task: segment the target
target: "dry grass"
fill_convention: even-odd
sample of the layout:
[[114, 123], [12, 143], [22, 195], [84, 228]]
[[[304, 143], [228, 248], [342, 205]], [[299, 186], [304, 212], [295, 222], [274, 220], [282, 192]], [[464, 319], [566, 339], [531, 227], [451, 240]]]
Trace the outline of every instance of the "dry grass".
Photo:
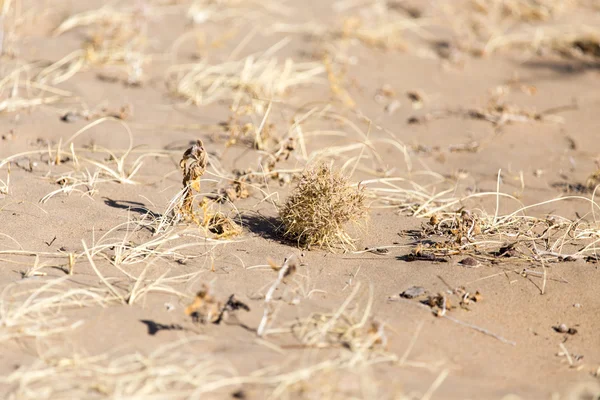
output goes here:
[[296, 241], [302, 246], [309, 247], [314, 246], [323, 247], [331, 250], [337, 247], [348, 248], [354, 248], [354, 240], [346, 231], [349, 224], [360, 225], [367, 216], [367, 210], [363, 188], [359, 186], [352, 186], [346, 177], [339, 172], [324, 164], [309, 168], [302, 175], [297, 185], [279, 211], [280, 218], [284, 226], [285, 236]]
[[89, 307], [96, 305], [104, 306], [108, 304], [116, 304], [118, 300], [110, 293], [103, 289], [93, 288], [74, 288], [67, 284], [67, 277], [39, 281], [27, 279], [8, 285], [3, 289], [0, 310], [0, 342], [21, 338], [39, 338], [59, 334], [79, 327], [84, 321], [70, 321], [63, 314], [64, 310], [72, 308]]
[[167, 78], [173, 93], [184, 98], [192, 104], [201, 105], [206, 105], [222, 100], [226, 100], [230, 102], [232, 110], [237, 111], [241, 109], [260, 114], [264, 114], [269, 101], [281, 99], [281, 97], [295, 87], [319, 82], [319, 76], [325, 72], [324, 66], [319, 63], [310, 62], [304, 63], [295, 63], [290, 57], [282, 63], [273, 56], [278, 48], [286, 45], [288, 41], [284, 40], [263, 54], [250, 56], [240, 61], [229, 61], [219, 64], [211, 65], [206, 62], [184, 65], [174, 66], [169, 69]]
[[561, 1], [555, 0], [494, 0], [490, 1], [474, 0], [470, 0], [469, 2], [473, 11], [480, 14], [488, 16], [492, 16], [499, 19], [506, 19], [524, 21], [528, 22], [535, 21], [544, 21], [554, 19], [560, 16], [569, 8], [576, 4], [578, 1], [570, 0], [565, 0]]
[[[535, 54], [554, 53], [582, 59], [594, 58], [594, 51], [598, 43], [598, 30], [591, 26], [564, 25], [559, 22], [562, 16], [572, 10], [591, 6], [584, 1], [573, 0], [569, 1], [545, 0], [494, 0], [490, 1], [470, 0], [465, 3], [457, 2], [449, 3], [444, 7], [447, 17], [457, 36], [457, 48], [477, 56], [488, 56], [503, 49], [516, 50], [521, 56], [525, 54], [531, 55]], [[548, 22], [554, 22], [551, 26]]]
[[145, 10], [141, 7], [117, 9], [110, 6], [106, 6], [99, 9], [87, 11], [70, 17], [63, 21], [53, 34], [58, 36], [74, 29], [86, 27], [90, 29], [87, 40], [83, 44], [81, 49], [68, 54], [60, 60], [41, 70], [35, 79], [41, 83], [48, 82], [56, 84], [66, 81], [80, 71], [94, 67], [110, 66], [121, 68], [127, 77], [123, 81], [129, 85], [141, 85], [144, 80], [144, 67], [150, 60], [150, 56], [145, 54], [147, 38], [147, 27], [149, 8]]
[[353, 290], [340, 307], [332, 313], [316, 313], [293, 324], [291, 328], [292, 332], [301, 343], [308, 347], [324, 348], [335, 347], [345, 348], [357, 353], [364, 355], [368, 352], [386, 351], [388, 343], [388, 337], [385, 330], [385, 323], [378, 321], [372, 317], [371, 313], [373, 302], [373, 289], [366, 291], [361, 289], [362, 285], [359, 281], [354, 286]]
[[[0, 300], [0, 343], [52, 337], [53, 344], [84, 322], [70, 319], [70, 309], [138, 305], [168, 296], [183, 304], [187, 315], [205, 322], [218, 323], [234, 302], [211, 292], [212, 282], [223, 277], [215, 267], [217, 248], [246, 267], [231, 239], [243, 232], [231, 215], [245, 215], [235, 207], [277, 205], [279, 192], [269, 185], [297, 183], [286, 202], [278, 209], [285, 236], [306, 247], [317, 246], [331, 250], [356, 248], [351, 227], [363, 227], [367, 214], [366, 199], [373, 200], [372, 206], [398, 209], [424, 221], [420, 232], [409, 232], [418, 243], [406, 260], [447, 261], [460, 254], [475, 258], [478, 266], [492, 262], [505, 272], [516, 271], [529, 280], [539, 279], [540, 292], [544, 295], [547, 284], [563, 281], [551, 264], [579, 259], [597, 262], [600, 233], [596, 195], [598, 173], [592, 174], [586, 184], [593, 197], [570, 196], [524, 207], [515, 197], [500, 192], [500, 177], [495, 191], [463, 197], [458, 186], [436, 173], [414, 167], [411, 152], [395, 135], [360, 113], [312, 102], [298, 109], [284, 100], [295, 88], [328, 82], [337, 102], [348, 108], [359, 108], [347, 89], [344, 61], [337, 50], [357, 43], [382, 50], [412, 49], [411, 36], [431, 37], [422, 27], [432, 22], [419, 16], [400, 19], [391, 2], [342, 0], [332, 4], [337, 12], [362, 11], [345, 17], [342, 26], [292, 26], [284, 22], [267, 31], [323, 32], [325, 62], [297, 63], [290, 59], [280, 62], [274, 55], [289, 43], [287, 37], [266, 52], [235, 61], [245, 45], [245, 38], [225, 62], [172, 66], [167, 74], [171, 92], [196, 105], [226, 102], [233, 110], [224, 147], [245, 144], [244, 152], [257, 156], [256, 164], [240, 157], [240, 170], [225, 172], [231, 154], [211, 146], [210, 156], [200, 139], [183, 153], [179, 166], [183, 177], [181, 190], [172, 198], [163, 214], [128, 215], [128, 220], [82, 241], [76, 250], [58, 252], [29, 250], [8, 235], [0, 234], [15, 250], [0, 250], [2, 264], [17, 264], [22, 279], [5, 287]], [[350, 295], [331, 311], [318, 311], [292, 319], [284, 311], [315, 294], [307, 267], [292, 256], [280, 263], [269, 262], [272, 274], [265, 279], [259, 304], [263, 312], [240, 330], [245, 349], [270, 367], [244, 374], [232, 366], [247, 354], [213, 352], [224, 342], [201, 346], [212, 339], [190, 333], [197, 330], [231, 332], [239, 327], [190, 324], [177, 333], [181, 339], [147, 353], [126, 349], [99, 355], [62, 354], [58, 348], [0, 377], [11, 398], [196, 398], [213, 397], [300, 398], [402, 398], [391, 385], [378, 383], [396, 374], [393, 365], [432, 369], [428, 364], [407, 361], [414, 339], [403, 357], [387, 352], [392, 328], [372, 314], [377, 296], [372, 287], [349, 281]], [[195, 24], [231, 22], [238, 26], [266, 13], [289, 17], [287, 6], [272, 1], [228, 0], [191, 2], [143, 2], [133, 8], [103, 8], [70, 17], [57, 28], [56, 36], [79, 28], [89, 35], [83, 47], [48, 67], [24, 64], [0, 80], [0, 111], [15, 112], [68, 98], [71, 94], [53, 87], [84, 69], [114, 65], [125, 70], [127, 84], [143, 83], [147, 63], [148, 13], [163, 5], [186, 11]], [[1, 159], [0, 195], [14, 191], [9, 169], [23, 159], [48, 165], [47, 179], [61, 186], [42, 198], [41, 203], [77, 192], [93, 200], [105, 183], [136, 184], [143, 191], [159, 191], [140, 176], [147, 157], [180, 157], [181, 151], [140, 149], [128, 124], [114, 116], [80, 113], [96, 120], [63, 141]], [[526, 30], [507, 35], [504, 24], [555, 20], [576, 1], [472, 0], [468, 11], [483, 21], [498, 22], [487, 31], [469, 32], [475, 36], [473, 48], [489, 54], [504, 48], [555, 51], [568, 56], [595, 59], [598, 40], [595, 31], [565, 35], [545, 29], [533, 40]], [[498, 127], [510, 122], [559, 121], [554, 115], [495, 101], [480, 109], [454, 110], [449, 114], [485, 120]], [[117, 121], [129, 137], [129, 147], [120, 149], [76, 145], [85, 133], [104, 121]], [[580, 201], [592, 206], [589, 213], [575, 220], [535, 212], [559, 201]], [[431, 398], [450, 372], [443, 370], [422, 398]], [[203, 273], [211, 276], [196, 296], [189, 295]], [[449, 307], [444, 296], [432, 299], [443, 317]], [[518, 205], [513, 212], [500, 213], [505, 198]], [[206, 180], [217, 184], [214, 193], [202, 193]], [[486, 200], [495, 200], [495, 211], [485, 211]], [[265, 355], [256, 349], [257, 343], [275, 353]], [[263, 198], [252, 205], [249, 190]], [[387, 369], [373, 371], [370, 366], [383, 364]], [[293, 114], [289, 127], [279, 123]], [[221, 202], [207, 199], [220, 192]], [[238, 336], [219, 338], [237, 343]], [[352, 185], [359, 175], [369, 179]], [[332, 160], [342, 168], [333, 171]], [[466, 292], [461, 298], [474, 301]], [[179, 172], [170, 166], [168, 174]], [[236, 199], [248, 199], [234, 206]]]
[[217, 2], [210, 0], [194, 0], [187, 11], [187, 17], [191, 19], [195, 24], [203, 24], [209, 22], [216, 23], [231, 22], [233, 21], [238, 24], [242, 21], [242, 23], [260, 18], [265, 18], [269, 13], [279, 17], [289, 16], [292, 11], [282, 2], [270, 0], [222, 0]]
[[[380, 389], [373, 375], [371, 366], [391, 361], [386, 357], [375, 357], [367, 362], [353, 362], [353, 354], [345, 352], [326, 359], [311, 357], [291, 357], [276, 368], [265, 368], [246, 375], [240, 374], [227, 360], [205, 354], [202, 344], [212, 340], [206, 336], [191, 336], [172, 343], [164, 344], [148, 354], [118, 354], [108, 353], [90, 356], [62, 356], [53, 354], [40, 354], [40, 358], [30, 365], [21, 367], [1, 378], [1, 382], [11, 386], [10, 395], [25, 399], [56, 398], [78, 398], [94, 396], [147, 399], [163, 396], [172, 399], [182, 399], [229, 396], [233, 393], [253, 393], [262, 398], [302, 397], [317, 398], [324, 396], [334, 399], [346, 398], [350, 392], [359, 395], [366, 393], [376, 394]], [[349, 387], [350, 377], [362, 377]], [[386, 392], [397, 392], [388, 388]]]
[[[39, 201], [45, 203], [57, 195], [79, 192], [84, 196], [92, 197], [99, 192], [98, 185], [102, 183], [115, 183], [136, 185], [141, 183], [134, 179], [144, 164], [144, 160], [149, 157], [158, 158], [165, 158], [172, 152], [161, 150], [142, 150], [134, 148], [134, 140], [132, 131], [126, 123], [120, 119], [112, 117], [103, 117], [84, 126], [65, 141], [61, 138], [54, 148], [49, 143], [46, 149], [28, 151], [12, 155], [0, 160], [0, 168], [23, 159], [27, 160], [30, 166], [35, 163], [33, 157], [39, 157], [41, 164], [46, 164], [49, 169], [47, 175], [51, 182], [58, 184], [62, 187], [47, 194]], [[108, 122], [117, 122], [124, 130], [129, 140], [129, 148], [122, 150], [112, 150], [96, 145], [79, 147], [75, 146], [75, 140], [97, 126]], [[61, 167], [61, 172], [57, 174], [53, 173], [52, 169]], [[134, 160], [130, 160], [133, 154], [139, 154]], [[64, 170], [70, 166], [71, 170]]]
[[26, 64], [13, 68], [10, 72], [5, 72], [4, 76], [0, 79], [0, 113], [5, 112], [12, 113], [42, 105], [55, 103], [73, 95], [70, 92], [59, 89], [34, 80], [32, 75], [39, 69], [39, 65], [33, 64]]
[[10, 164], [8, 164], [7, 169], [6, 176], [6, 180], [4, 180], [0, 179], [0, 194], [4, 195], [8, 195], [9, 194], [10, 184], [10, 172], [11, 172], [10, 168]]

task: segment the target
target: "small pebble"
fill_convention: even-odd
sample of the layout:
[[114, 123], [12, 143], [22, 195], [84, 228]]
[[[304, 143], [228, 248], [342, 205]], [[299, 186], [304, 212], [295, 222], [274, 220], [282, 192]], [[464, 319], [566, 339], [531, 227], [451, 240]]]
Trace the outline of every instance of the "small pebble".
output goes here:
[[578, 332], [577, 329], [567, 327], [564, 323], [557, 326], [553, 327], [554, 330], [559, 333], [565, 333], [570, 335], [574, 335]]
[[460, 261], [459, 260], [459, 264], [460, 264], [467, 267], [475, 267], [479, 266], [480, 263], [478, 261], [471, 257], [467, 257]]
[[75, 122], [80, 119], [80, 116], [72, 112], [67, 112], [67, 113], [63, 115], [60, 119], [62, 119], [60, 120], [67, 123], [71, 123]]
[[400, 297], [411, 299], [422, 295], [426, 293], [426, 291], [423, 287], [417, 286], [413, 286], [400, 293]]

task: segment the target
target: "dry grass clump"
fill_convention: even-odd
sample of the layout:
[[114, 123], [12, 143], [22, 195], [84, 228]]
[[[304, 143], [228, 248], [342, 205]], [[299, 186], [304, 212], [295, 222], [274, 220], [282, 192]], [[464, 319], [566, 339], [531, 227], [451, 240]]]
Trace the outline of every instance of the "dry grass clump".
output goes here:
[[546, 52], [575, 55], [579, 52], [586, 53], [588, 49], [581, 49], [582, 45], [589, 43], [591, 37], [597, 36], [596, 28], [570, 25], [562, 26], [556, 22], [570, 9], [589, 7], [586, 2], [575, 0], [568, 1], [546, 0], [471, 0], [466, 2], [455, 1], [448, 2], [445, 8], [448, 13], [449, 23], [453, 28], [458, 38], [458, 47], [462, 50], [477, 56], [484, 56], [492, 54], [501, 49], [513, 49], [530, 51], [535, 53]]
[[304, 171], [297, 185], [279, 211], [279, 215], [285, 228], [284, 236], [296, 240], [300, 245], [310, 247], [314, 245], [331, 249], [340, 246], [344, 248], [350, 247], [354, 248], [352, 237], [347, 233], [345, 228], [349, 223], [357, 224], [363, 221], [367, 215], [364, 189], [359, 185], [355, 187], [351, 185], [348, 179], [339, 172], [324, 164], [315, 167], [311, 167]]
[[361, 353], [368, 358], [368, 351], [379, 350], [385, 352], [388, 340], [384, 323], [375, 319], [371, 315], [373, 299], [373, 290], [367, 291], [361, 289], [361, 284], [359, 281], [354, 287], [353, 291], [339, 308], [330, 313], [313, 313], [308, 318], [302, 319], [294, 323], [291, 328], [297, 339], [306, 346], [318, 348], [342, 347], [357, 353]]
[[[600, 186], [600, 166], [599, 164], [599, 168], [593, 173], [589, 176], [586, 182], [587, 189], [591, 191], [595, 190], [595, 189], [599, 184]], [[1, 189], [0, 192], [1, 194]]]
[[58, 89], [35, 81], [32, 77], [35, 72], [39, 69], [39, 65], [33, 64], [27, 64], [16, 67], [7, 73], [0, 79], [0, 113], [5, 112], [16, 112], [38, 106], [57, 102], [63, 99], [72, 96], [70, 92]]
[[30, 337], [38, 338], [58, 334], [74, 329], [82, 324], [82, 321], [70, 321], [63, 315], [66, 309], [97, 305], [115, 304], [117, 299], [105, 290], [91, 287], [85, 288], [73, 288], [66, 284], [66, 277], [43, 280], [26, 279], [7, 285], [3, 290], [0, 296], [0, 342], [17, 338]]
[[7, 398], [30, 399], [55, 398], [161, 398], [178, 399], [219, 398], [316, 398], [345, 399], [351, 394], [358, 398], [368, 392], [367, 398], [388, 398], [375, 393], [384, 388], [375, 377], [371, 366], [394, 361], [388, 356], [374, 357], [368, 360], [357, 359], [355, 354], [345, 351], [331, 357], [302, 357], [291, 357], [276, 365], [254, 371], [250, 374], [240, 374], [223, 356], [216, 357], [206, 353], [206, 342], [211, 341], [208, 336], [196, 335], [163, 344], [147, 354], [134, 350], [89, 355], [69, 355], [62, 357], [50, 351], [39, 354], [38, 358], [28, 365], [22, 365], [0, 378], [0, 383], [7, 386]]
[[169, 69], [167, 75], [173, 92], [197, 105], [206, 105], [222, 100], [230, 100], [232, 110], [236, 111], [241, 107], [249, 107], [258, 114], [263, 114], [268, 101], [277, 99], [296, 86], [318, 82], [318, 76], [325, 72], [324, 65], [314, 62], [296, 63], [291, 59], [287, 59], [282, 63], [272, 56], [270, 51], [258, 56], [250, 56], [240, 61], [228, 61], [220, 64], [212, 65], [205, 62], [175, 66]]
[[215, 235], [215, 238], [227, 238], [239, 235], [242, 231], [241, 227], [232, 219], [224, 213], [213, 209], [218, 203], [204, 197], [197, 203], [198, 207], [193, 207], [196, 196], [200, 195], [201, 177], [205, 173], [208, 162], [207, 153], [201, 140], [197, 140], [192, 146], [185, 151], [180, 162], [180, 167], [183, 177], [182, 183], [183, 187], [171, 201], [164, 217], [160, 219], [159, 224], [154, 233], [159, 233], [166, 224], [176, 223], [180, 221], [193, 222]]
[[392, 21], [384, 21], [378, 20], [374, 23], [369, 23], [357, 17], [350, 17], [344, 20], [342, 27], [339, 32], [337, 32], [333, 35], [343, 39], [356, 39], [366, 46], [386, 50], [406, 50], [408, 46], [403, 36], [404, 32], [415, 25], [412, 21], [396, 18]]
[[208, 232], [212, 233], [216, 239], [228, 239], [240, 235], [242, 232], [242, 228], [230, 217], [221, 211], [214, 210], [214, 208], [217, 204], [217, 202], [203, 198], [200, 204], [200, 206], [203, 212], [203, 219], [200, 225]]
[[552, 20], [561, 15], [569, 6], [573, 5], [577, 1], [569, 0], [475, 0], [471, 0], [469, 6], [476, 12], [488, 16], [494, 16], [499, 19], [507, 19], [527, 22]]
[[71, 53], [41, 71], [37, 77], [40, 82], [50, 82], [54, 84], [66, 81], [78, 72], [89, 67], [112, 65], [122, 67], [126, 74], [125, 83], [131, 85], [138, 85], [142, 83], [144, 72], [144, 64], [149, 60], [149, 56], [144, 53], [147, 41], [147, 11], [138, 6], [126, 9], [117, 9], [108, 6], [89, 11], [74, 15], [65, 20], [53, 33], [57, 36], [76, 28], [89, 27], [87, 38], [83, 44], [82, 48]]
[[539, 27], [535, 29], [524, 29], [508, 34], [499, 34], [489, 39], [486, 43], [482, 50], [482, 54], [487, 55], [503, 49], [515, 49], [529, 52], [535, 54], [554, 53], [564, 57], [575, 59], [594, 61], [600, 59], [600, 31], [595, 27], [585, 26], [563, 26]]

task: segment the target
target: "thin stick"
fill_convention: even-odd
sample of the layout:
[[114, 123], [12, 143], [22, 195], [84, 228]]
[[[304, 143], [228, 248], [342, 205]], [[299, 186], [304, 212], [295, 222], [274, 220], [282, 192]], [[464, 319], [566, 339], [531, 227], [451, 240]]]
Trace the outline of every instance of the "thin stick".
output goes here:
[[516, 346], [516, 342], [507, 339], [488, 330], [466, 322], [458, 320], [454, 318], [444, 314], [443, 318], [445, 318], [460, 325], [462, 325], [470, 328], [487, 335], [492, 337], [504, 343], [509, 345]]
[[[464, 322], [444, 314], [441, 318], [445, 318], [455, 323], [468, 327], [486, 335], [490, 336], [504, 343], [509, 345], [516, 346], [516, 342], [507, 339], [488, 330], [484, 328], [479, 327], [475, 325]], [[397, 301], [401, 301], [411, 305], [426, 309], [426, 310], [431, 311], [431, 308], [428, 306], [420, 303], [416, 303], [400, 297]]]
[[262, 337], [272, 314], [271, 305], [272, 298], [274, 293], [277, 288], [282, 282], [284, 278], [288, 275], [288, 272], [292, 264], [291, 259], [295, 256], [291, 255], [293, 256], [288, 257], [279, 271], [278, 277], [274, 283], [273, 283], [268, 291], [265, 296], [265, 305], [263, 317], [257, 329], [257, 336]]
[[399, 361], [399, 365], [404, 365], [417, 340], [421, 330], [424, 324], [424, 321], [421, 321], [418, 325], [416, 330], [408, 346], [403, 355]]
[[438, 389], [447, 377], [449, 373], [449, 369], [446, 369], [441, 372], [437, 378], [432, 384], [425, 394], [423, 396], [420, 400], [429, 400], [437, 389]]
[[571, 367], [573, 365], [573, 361], [568, 350], [567, 349], [564, 345], [565, 344], [561, 343], [559, 345], [563, 351]]

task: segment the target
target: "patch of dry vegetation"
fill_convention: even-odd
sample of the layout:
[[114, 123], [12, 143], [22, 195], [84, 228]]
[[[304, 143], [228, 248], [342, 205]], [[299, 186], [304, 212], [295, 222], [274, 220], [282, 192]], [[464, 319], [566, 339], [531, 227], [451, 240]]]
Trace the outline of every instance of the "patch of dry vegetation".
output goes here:
[[277, 48], [288, 43], [284, 40], [270, 50], [260, 55], [251, 55], [240, 61], [227, 61], [223, 63], [211, 65], [207, 62], [174, 66], [167, 71], [167, 80], [173, 93], [196, 105], [206, 105], [222, 100], [230, 101], [230, 106], [233, 111], [245, 110], [263, 115], [266, 111], [265, 106], [271, 101], [278, 100], [296, 86], [319, 83], [319, 76], [325, 72], [324, 66], [320, 63], [312, 62], [296, 63], [290, 58], [286, 59], [283, 63], [277, 60], [273, 55]]
[[567, 1], [545, 0], [496, 0], [490, 1], [470, 0], [466, 2], [453, 2], [446, 5], [446, 13], [457, 36], [457, 47], [473, 55], [480, 56], [488, 56], [504, 49], [517, 51], [521, 53], [536, 54], [555, 53], [572, 58], [585, 59], [593, 59], [598, 56], [597, 49], [599, 32], [595, 27], [582, 25], [565, 25], [558, 22], [563, 15], [577, 8], [591, 7], [587, 2], [575, 0]]
[[187, 15], [196, 25], [204, 24], [209, 22], [216, 23], [221, 23], [225, 21], [229, 23], [233, 22], [236, 24], [244, 23], [259, 18], [264, 18], [270, 14], [280, 17], [289, 16], [292, 11], [288, 8], [284, 2], [269, 0], [222, 0], [218, 1], [208, 0], [194, 0], [188, 8]]
[[[51, 354], [41, 354], [38, 360], [30, 365], [21, 367], [6, 376], [0, 377], [0, 382], [11, 386], [10, 394], [23, 399], [37, 399], [46, 397], [79, 398], [92, 396], [145, 398], [150, 396], [162, 395], [171, 399], [184, 399], [215, 396], [222, 397], [255, 395], [261, 398], [304, 397], [308, 395], [318, 398], [346, 398], [349, 393], [371, 393], [375, 395], [382, 390], [372, 375], [372, 365], [390, 361], [387, 357], [376, 358], [367, 362], [357, 362], [351, 353], [345, 352], [332, 357], [290, 357], [276, 368], [261, 369], [247, 375], [242, 375], [224, 358], [207, 355], [202, 349], [202, 343], [212, 340], [206, 336], [193, 336], [175, 342], [162, 345], [149, 354], [116, 354], [108, 353], [90, 356], [70, 356], [62, 357]], [[360, 376], [359, 383], [348, 384], [351, 377]]]
[[68, 284], [66, 277], [45, 280], [41, 282], [34, 280], [27, 279], [7, 285], [2, 292], [0, 305], [0, 342], [16, 339], [27, 338], [40, 338], [58, 334], [75, 329], [81, 325], [84, 321], [71, 321], [63, 315], [63, 311], [68, 309], [98, 305], [103, 306], [117, 303], [118, 299], [104, 289], [91, 287], [83, 288], [75, 288]]
[[[146, 214], [117, 225], [78, 250], [53, 253], [28, 250], [7, 234], [20, 250], [1, 250], [2, 262], [26, 266], [19, 281], [5, 287], [0, 299], [0, 342], [54, 336], [77, 329], [83, 322], [69, 320], [65, 311], [82, 307], [140, 304], [151, 294], [164, 293], [189, 304], [183, 312], [197, 321], [218, 324], [227, 313], [250, 308], [232, 295], [226, 301], [207, 284], [193, 296], [188, 290], [208, 268], [179, 273], [176, 267], [196, 259], [215, 273], [214, 250], [243, 232], [222, 204], [248, 198], [250, 188], [264, 197], [259, 201], [277, 205], [269, 182], [296, 183], [286, 201], [278, 209], [284, 236], [307, 248], [356, 249], [351, 228], [362, 228], [368, 215], [367, 198], [380, 207], [396, 208], [415, 217], [428, 218], [419, 232], [406, 232], [417, 242], [405, 261], [450, 262], [451, 256], [466, 255], [460, 265], [475, 268], [489, 262], [504, 268], [503, 261], [528, 263], [528, 267], [516, 271], [524, 277], [541, 278], [540, 290], [543, 295], [548, 281], [562, 282], [549, 265], [579, 259], [597, 263], [600, 225], [596, 217], [600, 207], [594, 200], [600, 178], [597, 171], [585, 182], [593, 197], [570, 196], [522, 207], [508, 214], [500, 215], [500, 198], [518, 199], [500, 192], [500, 176], [496, 191], [461, 197], [457, 187], [437, 173], [413, 170], [410, 150], [390, 132], [357, 112], [338, 111], [331, 105], [302, 107], [295, 113], [286, 134], [277, 137], [270, 115], [293, 88], [326, 81], [320, 77], [326, 72], [332, 92], [349, 109], [356, 105], [345, 88], [338, 55], [327, 46], [323, 63], [279, 62], [273, 55], [290, 41], [285, 39], [264, 53], [217, 64], [206, 62], [174, 66], [166, 73], [171, 92], [198, 106], [226, 100], [234, 113], [227, 125], [226, 147], [241, 143], [259, 156], [258, 167], [228, 172], [220, 170], [199, 139], [184, 152], [179, 164], [183, 186], [167, 205], [164, 215]], [[432, 369], [430, 365], [407, 361], [413, 342], [402, 358], [388, 352], [389, 326], [372, 315], [374, 293], [358, 283], [348, 283], [353, 292], [332, 312], [318, 312], [273, 326], [284, 305], [296, 305], [316, 292], [296, 256], [268, 265], [277, 275], [260, 290], [263, 313], [256, 325], [257, 342], [287, 356], [277, 339], [296, 340], [291, 348], [310, 349], [304, 364], [294, 361], [242, 375], [226, 361], [192, 345], [211, 339], [207, 336], [187, 336], [181, 341], [164, 345], [149, 354], [107, 354], [58, 358], [42, 354], [30, 366], [22, 366], [0, 378], [15, 398], [145, 397], [198, 398], [209, 395], [243, 397], [247, 391], [274, 398], [290, 397], [345, 398], [354, 393], [376, 399], [379, 385], [372, 379], [370, 365], [381, 364]], [[16, 69], [0, 81], [0, 111], [13, 112], [61, 100], [71, 94], [49, 86], [64, 82], [82, 69], [115, 64], [126, 69], [128, 85], [142, 83], [147, 35], [146, 7], [119, 10], [106, 7], [70, 17], [57, 28], [56, 36], [80, 27], [92, 27], [84, 47], [39, 72], [39, 65], [26, 65]], [[0, 194], [9, 196], [11, 164], [37, 156], [49, 167], [48, 178], [62, 187], [41, 198], [43, 204], [58, 195], [79, 192], [92, 199], [101, 183], [144, 184], [138, 177], [145, 157], [179, 156], [182, 152], [141, 150], [133, 147], [133, 134], [121, 117], [102, 116], [66, 140], [0, 160], [0, 168], [7, 166], [6, 180], [0, 180]], [[407, 48], [403, 33], [409, 30], [418, 34], [427, 22], [413, 9], [409, 18], [397, 18], [391, 2], [368, 2], [370, 13], [347, 17], [341, 28], [322, 28], [333, 47], [355, 42], [387, 51]], [[468, 1], [469, 11], [484, 21], [543, 21], [555, 19], [573, 2], [515, 0]], [[277, 2], [233, 1], [194, 1], [187, 14], [196, 24], [253, 17], [242, 10], [261, 7], [263, 11], [285, 14], [286, 8]], [[485, 108], [452, 111], [448, 114], [486, 120], [498, 127], [508, 122], [559, 121], [554, 116], [495, 101]], [[104, 121], [117, 121], [125, 128], [131, 143], [123, 150], [74, 145], [77, 138]], [[546, 32], [534, 44], [528, 36], [523, 43], [537, 51], [544, 48], [598, 57], [596, 35], [553, 37]], [[592, 207], [589, 214], [574, 221], [558, 216], [532, 217], [526, 212], [562, 200], [584, 201]], [[501, 37], [471, 25], [486, 55], [506, 46], [518, 46], [520, 38]], [[201, 192], [201, 180], [208, 168], [220, 185], [218, 202]], [[407, 174], [383, 162], [384, 149], [404, 158]], [[427, 299], [442, 317], [452, 308], [444, 294]], [[497, 200], [494, 215], [475, 208], [474, 203], [489, 196]], [[336, 144], [309, 151], [310, 139], [339, 138]], [[71, 279], [86, 267], [97, 284], [80, 284]], [[444, 369], [423, 398], [429, 398], [449, 373]], [[461, 289], [461, 307], [481, 297]], [[359, 1], [336, 1], [337, 10], [350, 11]], [[349, 182], [356, 170], [373, 178], [357, 184]], [[303, 31], [305, 27], [280, 26], [272, 30]], [[63, 271], [64, 278], [48, 277], [50, 272]], [[332, 161], [342, 161], [342, 169], [334, 171]], [[181, 228], [179, 222], [194, 223]]]
[[75, 29], [88, 27], [87, 38], [80, 49], [68, 54], [60, 60], [43, 69], [37, 76], [36, 80], [42, 83], [48, 82], [56, 84], [66, 81], [80, 71], [94, 67], [112, 66], [122, 69], [125, 74], [123, 81], [129, 85], [141, 85], [144, 80], [144, 68], [150, 58], [145, 52], [147, 41], [148, 17], [152, 8], [146, 8], [139, 6], [117, 9], [111, 6], [105, 6], [99, 9], [87, 11], [69, 17], [54, 31], [54, 35], [58, 36]]
[[367, 215], [364, 190], [360, 185], [352, 186], [347, 178], [339, 172], [324, 164], [313, 167], [309, 167], [301, 176], [298, 183], [280, 209], [279, 214], [285, 230], [284, 235], [304, 246], [309, 247], [314, 246], [323, 247], [331, 250], [339, 246], [343, 248], [354, 248], [354, 240], [346, 231], [348, 224], [358, 225], [363, 222]]
[[39, 71], [39, 65], [35, 64], [25, 64], [15, 67], [9, 71], [0, 71], [4, 75], [0, 80], [0, 113], [5, 112], [12, 113], [47, 104], [55, 103], [72, 96], [70, 92], [53, 87], [37, 81], [31, 76], [37, 71]]

